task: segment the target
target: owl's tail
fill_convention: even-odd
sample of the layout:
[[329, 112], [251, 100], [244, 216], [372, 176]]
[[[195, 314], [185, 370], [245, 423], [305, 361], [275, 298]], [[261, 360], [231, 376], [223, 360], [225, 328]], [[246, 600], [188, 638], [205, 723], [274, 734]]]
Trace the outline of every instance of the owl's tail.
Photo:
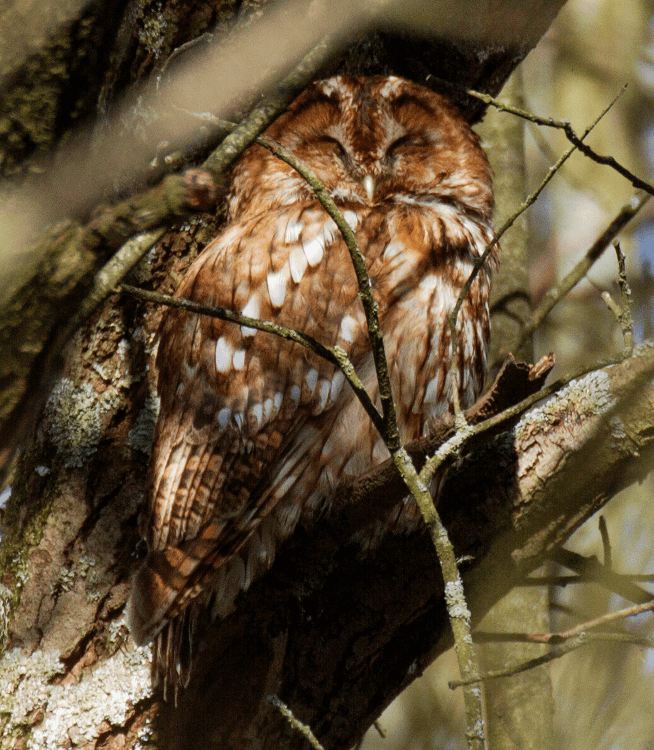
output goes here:
[[179, 595], [175, 587], [170, 585], [169, 575], [163, 576], [154, 562], [157, 556], [150, 555], [137, 572], [132, 582], [132, 593], [127, 604], [126, 615], [127, 625], [136, 643], [141, 646], [152, 642], [152, 686], [162, 686], [165, 701], [171, 688], [174, 692], [174, 699], [176, 704], [180, 687], [185, 689], [189, 683], [192, 659], [192, 642], [194, 617], [189, 607], [185, 607], [171, 618], [170, 611]]
[[198, 613], [206, 611], [211, 619], [223, 619], [233, 611], [235, 598], [268, 568], [274, 558], [274, 538], [269, 527], [276, 528], [273, 521], [260, 525], [235, 548], [229, 548], [229, 558], [224, 557], [221, 550], [212, 549], [214, 524], [208, 524], [198, 537], [183, 542], [178, 546], [150, 552], [132, 580], [132, 589], [126, 610], [127, 625], [136, 643], [143, 646], [153, 641], [153, 683], [163, 685], [164, 693], [173, 686], [176, 699], [179, 687], [187, 687], [191, 666], [191, 638], [195, 630]]
[[152, 679], [153, 686], [162, 686], [164, 700], [169, 700], [169, 690], [173, 690], [174, 702], [176, 706], [180, 688], [185, 689], [189, 683], [193, 658], [192, 650], [194, 625], [195, 619], [192, 612], [193, 608], [189, 606], [175, 618], [167, 622], [163, 628], [156, 636], [153, 642]]
[[166, 624], [170, 610], [178, 597], [178, 587], [171, 586], [170, 573], [170, 566], [165, 566], [167, 570], [161, 570], [162, 565], [157, 563], [166, 563], [160, 552], [149, 556], [132, 579], [131, 594], [127, 604], [126, 615], [126, 620], [128, 628], [137, 645], [145, 645], [153, 640]]
[[[126, 606], [126, 623], [137, 645], [142, 646], [152, 642], [152, 672], [153, 686], [162, 685], [165, 700], [169, 689], [173, 687], [176, 703], [179, 689], [186, 688], [189, 681], [192, 659], [192, 641], [198, 609], [194, 600], [201, 591], [203, 580], [211, 566], [203, 566], [203, 557], [200, 553], [204, 552], [204, 541], [200, 538], [184, 543], [184, 549], [172, 547], [159, 551], [151, 552], [132, 579], [131, 594]], [[223, 609], [216, 613], [221, 617], [230, 611], [223, 601]], [[225, 590], [223, 569], [221, 592], [223, 600]], [[231, 595], [232, 603], [241, 586]], [[240, 567], [244, 566], [239, 557]], [[241, 582], [242, 574], [237, 579]]]

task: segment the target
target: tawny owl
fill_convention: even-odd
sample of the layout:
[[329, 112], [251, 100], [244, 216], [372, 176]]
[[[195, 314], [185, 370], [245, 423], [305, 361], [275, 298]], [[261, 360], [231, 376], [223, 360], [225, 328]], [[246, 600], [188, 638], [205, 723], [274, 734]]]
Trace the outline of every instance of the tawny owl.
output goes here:
[[[389, 458], [384, 444], [338, 369], [305, 348], [268, 334], [172, 309], [163, 319], [157, 362], [161, 404], [152, 458], [144, 530], [150, 554], [134, 580], [128, 620], [137, 643], [156, 638], [155, 658], [169, 681], [178, 681], [180, 630], [190, 602], [211, 603], [217, 616], [228, 614], [238, 593], [271, 565], [277, 548], [297, 527], [328, 511], [333, 488]], [[458, 316], [459, 383], [452, 383], [447, 319], [475, 261], [491, 239], [492, 186], [489, 165], [476, 137], [454, 108], [436, 93], [398, 77], [337, 77], [312, 84], [267, 131], [320, 177], [355, 232], [366, 261], [382, 324], [402, 438], [408, 442], [428, 433], [431, 423], [450, 408], [452, 389], [457, 386], [463, 407], [473, 404], [482, 387], [489, 334], [490, 265], [483, 266]], [[258, 319], [275, 321], [345, 349], [374, 400], [377, 392], [365, 320], [350, 257], [338, 230], [302, 177], [259, 145], [245, 151], [232, 172], [228, 227], [203, 251], [179, 286], [178, 295], [209, 305], [225, 307]]]

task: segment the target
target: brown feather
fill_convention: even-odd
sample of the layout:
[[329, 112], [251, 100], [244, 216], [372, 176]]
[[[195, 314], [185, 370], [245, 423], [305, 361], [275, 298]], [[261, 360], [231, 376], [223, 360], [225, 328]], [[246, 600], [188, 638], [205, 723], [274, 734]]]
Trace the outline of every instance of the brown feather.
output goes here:
[[[161, 408], [150, 467], [149, 493], [143, 523], [150, 555], [134, 579], [128, 619], [136, 642], [155, 640], [155, 672], [174, 688], [188, 680], [193, 609], [213, 601], [219, 617], [228, 614], [238, 593], [269, 567], [279, 544], [291, 535], [298, 522], [309, 524], [329, 510], [332, 487], [381, 463], [389, 455], [364, 412], [334, 366], [289, 341], [213, 319], [171, 310], [163, 318], [157, 364]], [[491, 238], [492, 189], [489, 165], [476, 137], [450, 104], [433, 92], [398, 78], [337, 77], [313, 85], [266, 131], [308, 165], [324, 183], [354, 230], [366, 260], [379, 310], [403, 439], [409, 441], [427, 433], [433, 420], [451, 407], [450, 340], [447, 319], [475, 261]], [[334, 224], [300, 175], [261, 147], [255, 145], [245, 152], [233, 169], [228, 226], [193, 263], [177, 294], [208, 305], [218, 305], [300, 330], [327, 344], [339, 344], [348, 354], [374, 399], [377, 392], [364, 317], [349, 254]], [[480, 272], [461, 309], [457, 327], [460, 350], [458, 391], [464, 408], [478, 397], [485, 373], [489, 328], [488, 297], [493, 256]], [[418, 515], [398, 509], [382, 523], [372, 524], [359, 540], [364, 548], [375, 544], [383, 533], [414, 526]], [[364, 177], [373, 177], [376, 192], [369, 198]]]

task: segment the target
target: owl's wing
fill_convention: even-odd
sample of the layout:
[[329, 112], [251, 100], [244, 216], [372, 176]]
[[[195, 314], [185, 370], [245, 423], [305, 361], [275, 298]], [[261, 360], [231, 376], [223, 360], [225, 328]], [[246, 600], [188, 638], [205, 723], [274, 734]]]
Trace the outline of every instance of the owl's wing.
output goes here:
[[[147, 642], [198, 594], [208, 575], [231, 558], [247, 541], [252, 532], [289, 489], [299, 472], [291, 470], [296, 437], [306, 422], [330, 409], [341, 393], [343, 378], [333, 365], [288, 340], [211, 318], [172, 310], [165, 315], [157, 358], [161, 404], [150, 471], [150, 492], [145, 523], [149, 549], [148, 559], [135, 578], [130, 609], [130, 628], [137, 642]], [[208, 305], [225, 307], [262, 320], [272, 320], [308, 334], [329, 345], [339, 344], [351, 355], [366, 344], [365, 322], [349, 257], [334, 223], [319, 206], [299, 206], [268, 213], [231, 227], [201, 254], [180, 286], [178, 295]], [[358, 220], [350, 211], [352, 224]]]

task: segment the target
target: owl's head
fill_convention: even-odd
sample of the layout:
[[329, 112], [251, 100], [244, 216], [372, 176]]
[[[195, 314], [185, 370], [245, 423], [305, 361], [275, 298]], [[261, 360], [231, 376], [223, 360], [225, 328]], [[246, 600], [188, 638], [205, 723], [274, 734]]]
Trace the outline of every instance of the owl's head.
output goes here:
[[[490, 218], [493, 203], [490, 167], [477, 137], [455, 108], [437, 93], [401, 78], [381, 76], [338, 76], [310, 85], [265, 133], [281, 143], [309, 167], [325, 185], [339, 205], [357, 204], [371, 205], [389, 201], [429, 202], [438, 201], [455, 202], [486, 220]], [[230, 211], [232, 218], [306, 200], [312, 193], [305, 181], [294, 170], [261, 147], [255, 145], [244, 153], [233, 171]]]

